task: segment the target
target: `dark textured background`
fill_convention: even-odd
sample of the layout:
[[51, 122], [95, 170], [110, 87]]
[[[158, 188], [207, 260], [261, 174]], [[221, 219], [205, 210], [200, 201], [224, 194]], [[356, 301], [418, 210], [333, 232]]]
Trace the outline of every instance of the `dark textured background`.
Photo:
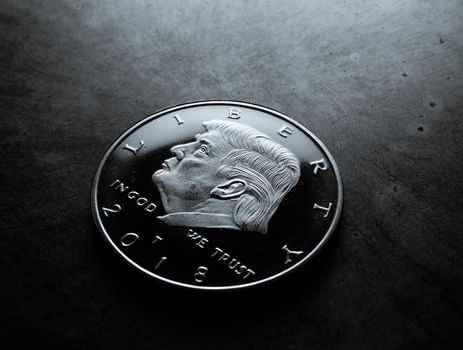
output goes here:
[[[0, 1], [1, 222], [0, 257], [0, 334], [2, 347], [90, 349], [138, 348], [155, 349], [314, 349], [325, 348], [380, 349], [429, 347], [444, 348], [459, 340], [463, 331], [462, 139], [463, 99], [463, 3], [455, 1], [203, 1]], [[340, 226], [327, 247], [307, 267], [271, 286], [246, 292], [201, 294], [175, 289], [141, 278], [119, 262], [99, 237], [91, 217], [90, 194], [92, 177], [105, 150], [118, 135], [142, 117], [167, 106], [202, 99], [237, 99], [265, 105], [295, 118], [321, 138], [338, 162], [345, 188], [345, 208]]]

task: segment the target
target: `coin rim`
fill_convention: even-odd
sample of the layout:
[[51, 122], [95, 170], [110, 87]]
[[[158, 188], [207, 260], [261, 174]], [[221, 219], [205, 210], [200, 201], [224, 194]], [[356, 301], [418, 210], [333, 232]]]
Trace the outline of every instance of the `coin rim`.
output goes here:
[[[92, 214], [97, 227], [103, 237], [125, 262], [136, 268], [137, 270], [165, 283], [185, 288], [190, 288], [202, 290], [226, 290], [241, 289], [263, 284], [270, 282], [283, 276], [296, 269], [314, 257], [317, 252], [324, 246], [333, 233], [339, 221], [342, 209], [343, 199], [343, 191], [342, 182], [338, 167], [331, 154], [322, 142], [310, 131], [300, 123], [280, 112], [257, 104], [233, 100], [202, 100], [172, 106], [161, 110], [144, 118], [130, 127], [114, 141], [104, 154], [100, 162], [93, 180], [91, 196]], [[109, 236], [102, 222], [99, 211], [97, 207], [97, 190], [102, 169], [108, 157], [112, 153], [119, 143], [134, 131], [150, 121], [163, 116], [176, 110], [207, 105], [221, 105], [240, 106], [265, 112], [283, 119], [295, 125], [305, 133], [321, 148], [328, 158], [331, 163], [336, 178], [338, 190], [338, 197], [336, 209], [333, 219], [327, 231], [321, 240], [309, 254], [295, 264], [274, 275], [267, 277], [263, 279], [243, 284], [228, 286], [202, 286], [179, 282], [158, 275], [142, 267], [132, 260], [121, 251]]]

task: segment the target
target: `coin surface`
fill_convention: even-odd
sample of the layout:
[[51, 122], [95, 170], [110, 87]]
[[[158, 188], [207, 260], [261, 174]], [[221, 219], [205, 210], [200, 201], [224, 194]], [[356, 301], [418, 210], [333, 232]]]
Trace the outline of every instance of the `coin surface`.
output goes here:
[[95, 177], [92, 192], [92, 206], [94, 218], [99, 230], [112, 249], [128, 263], [146, 275], [174, 285], [197, 289], [231, 289], [248, 287], [270, 281], [287, 273], [309, 260], [324, 244], [332, 234], [340, 217], [342, 202], [342, 186], [337, 166], [327, 149], [313, 134], [300, 124], [279, 112], [260, 106], [236, 101], [202, 101], [171, 107], [147, 117], [122, 134], [107, 151], [100, 164]]

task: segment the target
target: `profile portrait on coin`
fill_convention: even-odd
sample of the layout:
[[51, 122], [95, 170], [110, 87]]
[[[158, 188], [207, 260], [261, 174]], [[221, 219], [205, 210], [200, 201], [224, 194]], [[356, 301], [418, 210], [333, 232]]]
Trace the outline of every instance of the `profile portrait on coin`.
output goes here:
[[269, 222], [285, 196], [298, 182], [300, 175], [300, 162], [292, 152], [261, 132], [249, 126], [237, 122], [212, 120], [203, 123], [206, 132], [198, 134], [192, 142], [173, 146], [170, 150], [174, 156], [164, 161], [161, 168], [152, 174], [152, 180], [158, 189], [166, 215], [157, 217], [162, 223], [172, 226], [219, 228], [267, 233]]

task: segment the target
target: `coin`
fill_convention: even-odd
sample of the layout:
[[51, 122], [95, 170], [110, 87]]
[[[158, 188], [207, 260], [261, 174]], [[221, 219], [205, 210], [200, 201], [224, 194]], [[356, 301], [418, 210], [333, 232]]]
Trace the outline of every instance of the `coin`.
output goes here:
[[92, 210], [97, 227], [116, 254], [136, 269], [157, 280], [188, 288], [222, 290], [249, 287], [271, 281], [286, 274], [311, 259], [331, 236], [339, 219], [342, 206], [342, 187], [338, 169], [331, 155], [321, 141], [302, 125], [277, 111], [249, 103], [230, 101], [202, 101], [175, 106], [156, 113], [142, 120], [123, 133], [106, 152], [97, 170], [92, 190]]

